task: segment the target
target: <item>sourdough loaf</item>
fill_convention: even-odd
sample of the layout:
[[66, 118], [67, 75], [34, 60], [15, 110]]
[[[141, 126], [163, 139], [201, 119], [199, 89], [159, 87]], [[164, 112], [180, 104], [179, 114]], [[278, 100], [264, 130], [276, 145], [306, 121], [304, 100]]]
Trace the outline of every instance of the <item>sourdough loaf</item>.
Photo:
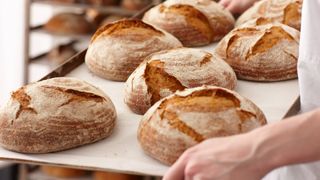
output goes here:
[[60, 13], [55, 15], [44, 25], [44, 29], [52, 33], [61, 34], [86, 34], [90, 33], [93, 29], [92, 26], [84, 16], [78, 14], [70, 13]]
[[93, 73], [106, 79], [118, 81], [125, 81], [128, 77], [144, 59], [144, 58], [153, 53], [158, 51], [181, 47], [182, 45], [175, 37], [168, 33], [145, 23], [139, 20], [132, 20], [126, 19], [111, 23], [99, 28], [92, 38], [86, 54], [85, 60], [88, 67]]
[[165, 164], [173, 164], [185, 150], [207, 139], [217, 137], [227, 136], [245, 133], [266, 124], [266, 120], [264, 115], [260, 109], [250, 101], [242, 97], [238, 94], [230, 90], [223, 88], [211, 86], [203, 86], [178, 92], [161, 100], [151, 107], [143, 117], [138, 128], [138, 140], [143, 150], [149, 155]]
[[260, 25], [266, 23], [263, 19], [257, 19], [236, 28], [220, 41], [215, 50], [217, 54], [229, 63], [236, 73], [238, 78], [241, 79], [257, 81], [278, 81], [292, 79], [297, 77], [297, 64], [299, 45], [299, 31], [290, 27], [279, 23], [275, 23]]
[[236, 75], [230, 66], [219, 57], [215, 55], [201, 50], [188, 48], [177, 48], [179, 49], [168, 50], [153, 54], [149, 56], [145, 59], [144, 63], [140, 65], [128, 79], [125, 88], [125, 102], [133, 112], [140, 114], [144, 114], [154, 103], [178, 90], [206, 85], [214, 85], [232, 89], [236, 86]]
[[107, 137], [111, 134], [115, 124], [116, 116], [115, 107], [107, 95], [97, 88], [83, 81], [73, 78], [55, 78], [43, 81], [24, 86], [12, 93], [11, 97], [8, 103], [0, 109], [0, 145], [9, 150], [25, 153], [44, 153], [60, 151], [80, 146], [85, 144], [92, 143]]
[[236, 23], [236, 26], [243, 24], [248, 21], [256, 18], [263, 17], [272, 21], [282, 23], [292, 27], [298, 30], [300, 30], [301, 22], [301, 18], [302, 0], [263, 0], [259, 1], [250, 8], [239, 17]]
[[224, 9], [222, 6], [211, 0], [168, 0], [163, 3], [151, 9], [144, 15], [143, 19], [144, 21], [159, 27], [169, 32], [178, 38], [182, 42], [184, 46], [199, 46], [206, 45], [214, 41], [220, 40], [223, 36], [229, 32], [234, 26], [234, 19], [230, 12]]

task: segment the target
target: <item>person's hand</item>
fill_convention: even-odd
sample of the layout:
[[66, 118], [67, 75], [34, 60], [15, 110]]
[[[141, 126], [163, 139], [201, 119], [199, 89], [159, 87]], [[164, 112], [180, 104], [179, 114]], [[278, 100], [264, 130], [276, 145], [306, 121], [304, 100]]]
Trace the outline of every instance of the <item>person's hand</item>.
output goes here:
[[254, 4], [257, 0], [221, 0], [219, 3], [225, 7], [228, 10], [234, 14], [238, 14], [242, 13]]
[[267, 172], [272, 170], [267, 168], [267, 163], [260, 160], [256, 155], [256, 150], [252, 142], [253, 136], [246, 135], [241, 135], [219, 138], [215, 138], [207, 140], [185, 151], [181, 157], [176, 162], [168, 171], [164, 176], [164, 180], [210, 180], [230, 180], [236, 179], [239, 180], [246, 179], [244, 180], [252, 179], [257, 180], [262, 178]]

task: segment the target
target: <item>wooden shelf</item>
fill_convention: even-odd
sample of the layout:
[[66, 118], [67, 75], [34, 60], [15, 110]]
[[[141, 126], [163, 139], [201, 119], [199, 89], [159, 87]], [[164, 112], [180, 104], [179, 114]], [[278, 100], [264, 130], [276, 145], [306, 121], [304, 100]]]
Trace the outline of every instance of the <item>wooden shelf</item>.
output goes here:
[[[32, 0], [32, 2], [38, 4], [42, 4], [54, 6], [58, 6], [74, 8], [83, 9], [93, 8], [103, 13], [115, 14], [127, 16], [131, 16], [139, 12], [140, 11], [135, 11], [129, 10], [122, 8], [119, 6], [101, 6], [88, 4], [80, 3], [69, 3], [57, 2], [50, 0]], [[152, 1], [149, 2], [152, 3]]]

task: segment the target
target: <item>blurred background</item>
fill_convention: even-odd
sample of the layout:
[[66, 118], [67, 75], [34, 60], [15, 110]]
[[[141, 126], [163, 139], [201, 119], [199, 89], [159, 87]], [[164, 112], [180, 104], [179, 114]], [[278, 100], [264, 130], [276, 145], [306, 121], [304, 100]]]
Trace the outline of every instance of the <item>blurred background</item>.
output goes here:
[[[87, 47], [91, 36], [97, 28], [107, 23], [124, 18], [132, 16], [140, 10], [154, 2], [160, 2], [160, 0], [15, 0], [13, 1], [2, 1], [0, 7], [0, 106], [4, 104], [8, 99], [12, 91], [27, 83], [36, 81], [53, 70], [74, 55]], [[103, 172], [95, 172], [44, 166], [26, 165], [22, 165], [0, 161], [0, 180], [28, 179], [32, 180], [53, 179], [96, 179], [119, 179], [123, 180], [130, 179], [152, 179], [152, 177], [145, 177]]]

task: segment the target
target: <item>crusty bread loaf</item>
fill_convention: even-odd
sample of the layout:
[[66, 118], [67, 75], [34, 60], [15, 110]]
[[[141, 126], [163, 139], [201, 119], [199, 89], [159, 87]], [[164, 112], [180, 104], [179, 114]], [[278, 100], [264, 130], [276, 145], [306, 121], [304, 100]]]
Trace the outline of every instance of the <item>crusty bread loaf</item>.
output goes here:
[[140, 10], [144, 8], [151, 3], [153, 2], [149, 0], [122, 0], [121, 2], [121, 6], [126, 9], [129, 10]]
[[151, 9], [144, 15], [143, 19], [144, 21], [159, 27], [167, 31], [175, 36], [182, 42], [184, 46], [191, 46], [189, 47], [206, 45], [214, 41], [220, 40], [223, 36], [229, 32], [234, 26], [234, 19], [230, 12], [224, 9], [222, 6], [211, 0], [168, 0], [163, 3]]
[[126, 19], [111, 23], [99, 28], [97, 32], [93, 36], [91, 42], [88, 48], [85, 60], [88, 67], [93, 73], [106, 79], [118, 81], [125, 81], [138, 65], [143, 61], [146, 56], [159, 51], [180, 47], [183, 45], [174, 36], [164, 31], [155, 28], [139, 20], [132, 20]]
[[68, 13], [61, 13], [53, 16], [44, 26], [45, 29], [50, 32], [58, 34], [87, 34], [91, 32], [93, 30], [92, 26], [93, 25], [88, 22], [84, 16], [78, 14]]
[[232, 89], [236, 86], [236, 75], [230, 66], [219, 57], [215, 55], [198, 49], [184, 48], [177, 48], [179, 49], [168, 50], [153, 54], [146, 58], [144, 63], [140, 65], [128, 79], [125, 88], [125, 102], [133, 112], [140, 114], [144, 114], [154, 103], [178, 90], [206, 85], [214, 85]]
[[107, 95], [97, 88], [83, 81], [73, 78], [55, 78], [43, 81], [24, 86], [12, 93], [10, 100], [0, 111], [0, 145], [9, 150], [25, 153], [43, 153], [54, 152], [68, 149], [95, 142], [104, 138], [111, 134], [115, 124], [116, 116], [115, 107]]
[[251, 26], [254, 25], [264, 24], [263, 19], [259, 19], [249, 22], [231, 31], [216, 47], [216, 53], [229, 63], [236, 73], [238, 78], [241, 79], [257, 81], [278, 81], [292, 79], [297, 77], [297, 62], [299, 46], [299, 31], [288, 26], [278, 23], [269, 24], [257, 26]]
[[86, 175], [88, 172], [84, 170], [75, 169], [69, 168], [60, 167], [48, 166], [41, 166], [41, 171], [42, 171], [46, 174], [50, 176], [58, 177], [61, 178], [65, 178], [80, 177]]
[[227, 89], [211, 86], [203, 86], [178, 92], [161, 100], [151, 107], [143, 117], [138, 128], [138, 140], [144, 151], [149, 155], [165, 164], [169, 165], [175, 162], [184, 151], [202, 141], [210, 138], [226, 136], [244, 133], [266, 124], [266, 120], [264, 115], [260, 109], [250, 101], [242, 97], [237, 93]]
[[300, 30], [301, 22], [301, 18], [302, 0], [262, 0], [258, 2], [254, 5], [254, 6], [250, 8], [239, 17], [236, 23], [236, 26], [243, 24], [248, 21], [256, 18], [263, 17], [272, 21], [273, 21], [285, 24], [294, 28], [298, 30]]

